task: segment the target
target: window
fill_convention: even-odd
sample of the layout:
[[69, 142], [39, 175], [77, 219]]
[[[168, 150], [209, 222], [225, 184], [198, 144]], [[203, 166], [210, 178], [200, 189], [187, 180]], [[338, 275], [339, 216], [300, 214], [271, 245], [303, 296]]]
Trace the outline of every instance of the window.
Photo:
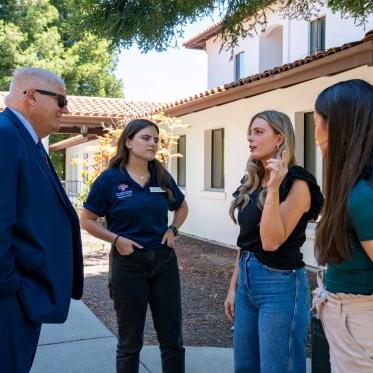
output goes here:
[[309, 112], [304, 114], [304, 168], [313, 174], [316, 178], [322, 190], [325, 190], [325, 175], [326, 167], [325, 160], [322, 159], [320, 151], [315, 143], [315, 128], [313, 116], [313, 112]]
[[304, 168], [310, 172], [316, 177], [316, 151], [315, 138], [314, 127], [313, 112], [308, 112], [310, 113], [305, 113], [304, 124]]
[[88, 171], [89, 167], [89, 153], [84, 153], [83, 156], [83, 169], [84, 171]]
[[237, 80], [242, 79], [245, 75], [244, 56], [244, 52], [241, 52], [236, 55], [235, 56], [235, 80]]
[[186, 136], [184, 135], [179, 137], [177, 148], [177, 152], [183, 155], [182, 157], [178, 157], [177, 160], [177, 181], [179, 186], [184, 187], [186, 186]]
[[211, 188], [215, 188], [224, 189], [224, 129], [217, 129], [211, 131]]
[[323, 17], [310, 22], [310, 52], [311, 54], [325, 49], [325, 17]]

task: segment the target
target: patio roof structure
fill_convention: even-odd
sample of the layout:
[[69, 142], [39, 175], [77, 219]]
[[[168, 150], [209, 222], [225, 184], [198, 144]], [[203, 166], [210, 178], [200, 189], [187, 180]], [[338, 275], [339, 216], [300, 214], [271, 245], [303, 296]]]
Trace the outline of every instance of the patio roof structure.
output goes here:
[[[119, 98], [112, 98], [80, 96], [67, 96], [69, 113], [62, 116], [60, 133], [73, 134], [80, 134], [84, 136], [91, 135], [102, 135], [106, 126], [117, 125], [121, 122], [130, 120], [135, 117], [139, 117], [144, 113], [154, 112], [160, 109], [164, 104], [155, 102], [135, 101], [131, 101]], [[0, 92], [0, 111], [5, 110], [4, 98], [8, 92], [3, 92]]]

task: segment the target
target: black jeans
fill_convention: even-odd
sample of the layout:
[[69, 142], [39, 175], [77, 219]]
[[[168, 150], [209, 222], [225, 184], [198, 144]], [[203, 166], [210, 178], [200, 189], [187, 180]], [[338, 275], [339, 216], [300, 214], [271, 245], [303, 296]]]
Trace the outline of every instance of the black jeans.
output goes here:
[[180, 282], [177, 259], [174, 250], [164, 245], [154, 250], [137, 250], [129, 256], [121, 256], [116, 250], [112, 250], [110, 260], [109, 289], [114, 302], [114, 306], [117, 318], [118, 328], [118, 339], [116, 364], [118, 373], [137, 373], [139, 369], [139, 357], [143, 342], [143, 336], [147, 306], [149, 302], [154, 325], [160, 346], [162, 363], [162, 369], [164, 373], [183, 373], [185, 369], [185, 349], [183, 348]]

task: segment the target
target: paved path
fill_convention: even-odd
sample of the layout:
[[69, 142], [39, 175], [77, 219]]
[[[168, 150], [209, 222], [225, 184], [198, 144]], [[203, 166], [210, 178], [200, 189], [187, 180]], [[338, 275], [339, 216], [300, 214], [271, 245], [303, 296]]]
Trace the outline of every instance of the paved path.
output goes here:
[[[81, 301], [72, 301], [69, 316], [65, 324], [44, 325], [42, 331], [38, 349], [31, 373], [115, 373], [115, 360], [116, 338]], [[186, 347], [186, 373], [232, 373], [233, 359], [233, 353], [231, 348], [199, 347]], [[144, 346], [140, 358], [141, 364], [140, 373], [161, 373], [161, 366], [158, 346]], [[306, 372], [312, 372], [308, 368]]]
[[[73, 301], [70, 310], [69, 316], [66, 323], [57, 325], [43, 325], [42, 332], [38, 349], [31, 373], [115, 373], [115, 360], [116, 338], [81, 301]], [[220, 373], [230, 373], [233, 361], [232, 350], [228, 348], [210, 348], [186, 347], [186, 372], [195, 373]], [[159, 350], [157, 346], [144, 346], [140, 356], [141, 364], [140, 373], [161, 373], [161, 368]]]

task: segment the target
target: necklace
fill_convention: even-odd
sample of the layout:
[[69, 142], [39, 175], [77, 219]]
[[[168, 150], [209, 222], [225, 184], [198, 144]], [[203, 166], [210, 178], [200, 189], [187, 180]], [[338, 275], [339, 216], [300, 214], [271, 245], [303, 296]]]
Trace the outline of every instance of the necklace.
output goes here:
[[135, 177], [136, 178], [141, 179], [139, 180], [144, 180], [146, 176], [147, 175], [139, 175], [132, 173]]
[[132, 178], [140, 180], [142, 182], [144, 181], [147, 176], [147, 174], [140, 175], [135, 173], [136, 172], [130, 171], [127, 169], [127, 171], [130, 175]]

